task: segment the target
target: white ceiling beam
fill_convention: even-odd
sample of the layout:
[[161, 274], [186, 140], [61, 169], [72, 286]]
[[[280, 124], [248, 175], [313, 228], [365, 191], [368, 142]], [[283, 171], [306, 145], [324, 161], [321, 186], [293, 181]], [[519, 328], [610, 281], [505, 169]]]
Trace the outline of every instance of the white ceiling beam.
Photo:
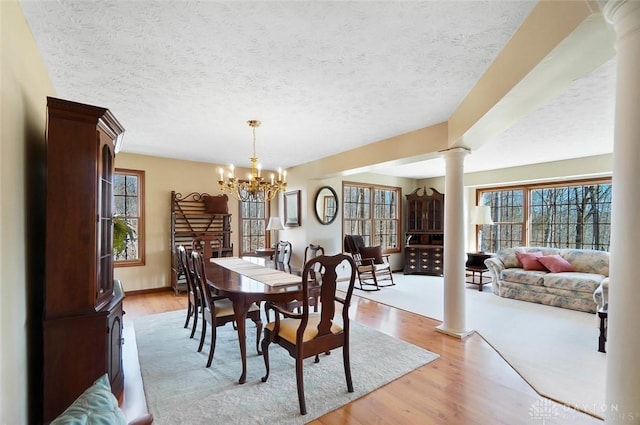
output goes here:
[[518, 120], [560, 94], [574, 81], [584, 76], [615, 56], [614, 44], [615, 36], [613, 29], [604, 19], [596, 2], [583, 1], [541, 1], [534, 9], [503, 50], [449, 119], [449, 147], [459, 146], [474, 149], [513, 125]]

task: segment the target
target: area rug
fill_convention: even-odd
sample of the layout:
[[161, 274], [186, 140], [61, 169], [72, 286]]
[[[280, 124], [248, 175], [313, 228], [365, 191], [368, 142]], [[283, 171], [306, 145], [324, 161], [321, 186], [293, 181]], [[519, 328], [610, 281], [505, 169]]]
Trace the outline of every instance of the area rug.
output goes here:
[[205, 368], [208, 353], [209, 335], [202, 353], [197, 353], [198, 339], [189, 339], [190, 330], [183, 329], [185, 310], [135, 318], [133, 323], [137, 341], [141, 372], [149, 410], [154, 416], [154, 425], [183, 424], [303, 424], [362, 396], [437, 358], [436, 354], [351, 321], [351, 367], [355, 393], [347, 393], [341, 349], [334, 350], [331, 355], [322, 355], [319, 363], [314, 363], [313, 358], [305, 360], [304, 375], [307, 415], [300, 416], [295, 377], [295, 361], [280, 346], [270, 345], [271, 374], [266, 384], [259, 381], [265, 371], [263, 359], [255, 351], [255, 329], [252, 323], [247, 326], [247, 382], [241, 386], [237, 381], [242, 371], [237, 334], [230, 325], [218, 328], [215, 356], [211, 368]]
[[[477, 331], [539, 394], [576, 409], [600, 418], [604, 417], [606, 354], [597, 351], [598, 332], [596, 315], [582, 312], [495, 296], [489, 284], [484, 286], [483, 292], [479, 292], [476, 285], [468, 285], [465, 292], [467, 328]], [[375, 292], [354, 291], [354, 295], [442, 321], [443, 315], [443, 277], [394, 274], [395, 285]]]

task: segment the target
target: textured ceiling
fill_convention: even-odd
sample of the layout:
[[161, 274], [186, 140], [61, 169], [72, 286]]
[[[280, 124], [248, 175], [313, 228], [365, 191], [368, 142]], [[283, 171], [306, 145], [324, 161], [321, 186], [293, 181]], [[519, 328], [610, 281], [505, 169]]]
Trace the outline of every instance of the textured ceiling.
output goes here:
[[[124, 152], [248, 166], [251, 153], [251, 132], [246, 122], [249, 118], [263, 121], [257, 132], [257, 153], [264, 168], [290, 167], [447, 120], [535, 5], [534, 1], [349, 1], [227, 2], [199, 1], [20, 1], [59, 97], [109, 108], [125, 127]], [[465, 170], [470, 171], [551, 160], [546, 155], [515, 155], [521, 147], [539, 146], [543, 140], [556, 150], [554, 159], [576, 151], [559, 151], [561, 144], [592, 154], [612, 152], [614, 63], [607, 64], [594, 72], [585, 82], [579, 80], [564, 94], [465, 159]], [[444, 175], [442, 160], [382, 170], [378, 172], [415, 177]]]

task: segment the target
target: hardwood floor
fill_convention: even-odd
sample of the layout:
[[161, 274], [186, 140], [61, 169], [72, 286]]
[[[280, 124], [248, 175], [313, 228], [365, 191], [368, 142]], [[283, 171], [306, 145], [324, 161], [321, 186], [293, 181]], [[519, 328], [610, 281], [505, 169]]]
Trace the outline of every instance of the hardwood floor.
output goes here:
[[[309, 423], [313, 425], [327, 425], [346, 424], [355, 425], [386, 424], [508, 425], [527, 424], [544, 421], [547, 425], [560, 424], [595, 424], [602, 425], [603, 421], [540, 397], [502, 358], [491, 346], [478, 335], [474, 334], [462, 341], [438, 332], [434, 329], [441, 322], [354, 296], [350, 313], [353, 320], [438, 354], [440, 358], [365, 396]], [[172, 291], [138, 295], [128, 295], [124, 300], [125, 321], [139, 316], [186, 308], [186, 295], [175, 296]], [[375, 353], [371, 353], [371, 362], [394, 361], [375, 357]], [[297, 402], [294, 395], [292, 403]]]

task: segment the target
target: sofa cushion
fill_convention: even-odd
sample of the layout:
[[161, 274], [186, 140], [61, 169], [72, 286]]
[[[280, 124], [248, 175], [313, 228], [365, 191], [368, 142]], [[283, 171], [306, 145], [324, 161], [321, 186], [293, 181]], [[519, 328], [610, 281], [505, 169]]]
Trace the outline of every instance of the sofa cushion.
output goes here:
[[564, 272], [560, 273], [548, 273], [543, 278], [543, 286], [550, 288], [554, 288], [570, 290], [578, 292], [586, 292], [593, 294], [596, 289], [605, 277], [604, 275], [576, 272]]
[[553, 254], [555, 255], [541, 256], [538, 260], [541, 264], [550, 271], [554, 273], [567, 272], [574, 272], [576, 271], [572, 264], [559, 255], [557, 254]]
[[596, 311], [596, 305], [587, 293], [563, 290], [559, 289], [548, 289], [542, 292], [541, 287], [528, 285], [528, 286], [511, 283], [499, 288], [499, 295], [504, 297], [531, 302], [539, 303], [558, 307], [593, 313]]
[[610, 253], [605, 251], [580, 249], [564, 249], [559, 253], [563, 258], [572, 264], [577, 272], [591, 273], [600, 274], [605, 276], [609, 276], [609, 267]]
[[523, 253], [525, 252], [515, 252], [518, 259], [522, 264], [524, 270], [529, 271], [547, 271], [544, 265], [537, 260], [543, 256], [542, 252], [536, 251], [538, 252]]
[[88, 388], [59, 416], [52, 421], [49, 425], [126, 425], [127, 423], [124, 413], [119, 409], [117, 400], [111, 391], [107, 373], [94, 382], [92, 386]]
[[518, 259], [516, 255], [517, 252], [524, 252], [524, 248], [520, 247], [515, 248], [506, 248], [499, 251], [496, 256], [504, 265], [505, 268], [513, 268], [522, 267], [522, 265]]
[[500, 272], [500, 279], [504, 281], [508, 281], [522, 284], [543, 286], [543, 277], [548, 273], [543, 271], [526, 271], [521, 268], [508, 268], [510, 269], [505, 269]]

